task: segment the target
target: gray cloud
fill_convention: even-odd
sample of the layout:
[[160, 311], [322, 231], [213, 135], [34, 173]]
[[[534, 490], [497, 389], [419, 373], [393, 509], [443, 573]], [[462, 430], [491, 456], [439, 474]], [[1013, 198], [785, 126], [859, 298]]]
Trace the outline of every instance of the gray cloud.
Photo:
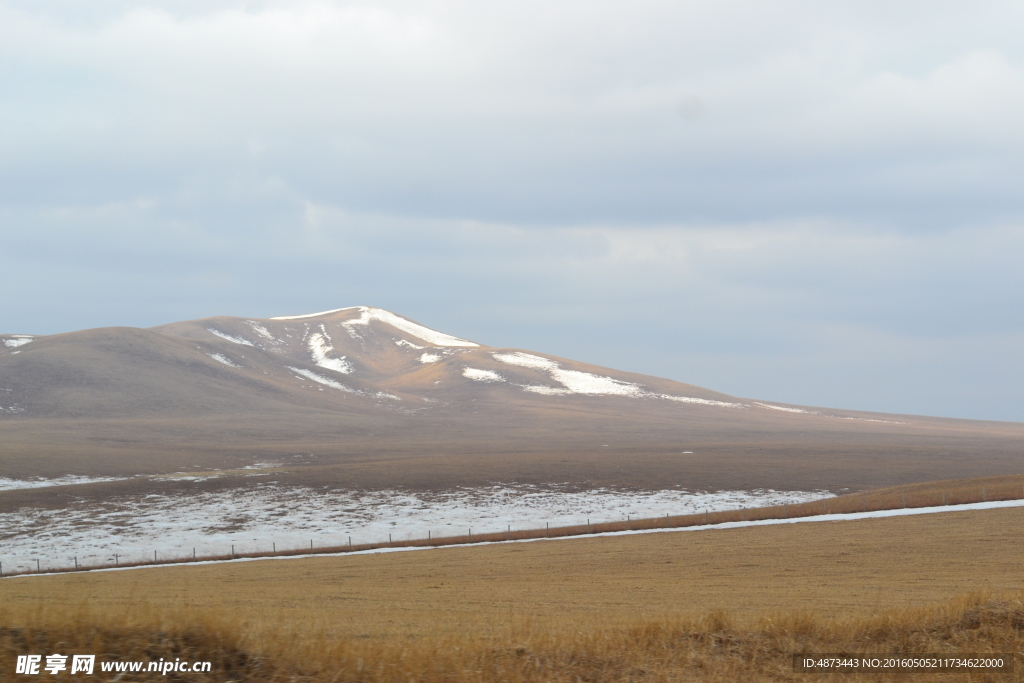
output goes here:
[[1024, 15], [1017, 3], [858, 3], [488, 3], [56, 3], [0, 2], [0, 281], [4, 331], [52, 332], [110, 324], [148, 325], [214, 314], [271, 315], [366, 303], [392, 308], [452, 333], [690, 381], [734, 393], [803, 403], [1024, 420], [1020, 354], [1024, 200], [1024, 61], [1019, 37]]

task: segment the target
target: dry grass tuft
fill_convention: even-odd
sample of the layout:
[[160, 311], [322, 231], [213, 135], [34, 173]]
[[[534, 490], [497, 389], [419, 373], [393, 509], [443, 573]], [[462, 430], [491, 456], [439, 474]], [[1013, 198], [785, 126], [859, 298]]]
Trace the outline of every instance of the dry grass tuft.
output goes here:
[[[961, 653], [1016, 652], [1024, 625], [1024, 594], [1008, 596], [974, 593], [928, 608], [882, 610], [865, 616], [825, 619], [808, 612], [752, 614], [741, 617], [720, 611], [678, 618], [640, 620], [627, 626], [606, 626], [597, 618], [586, 623], [561, 619], [511, 616], [487, 629], [463, 630], [456, 624], [439, 622], [435, 634], [415, 639], [395, 634], [386, 640], [337, 636], [330, 622], [279, 627], [274, 619], [239, 621], [228, 614], [178, 608], [160, 611], [139, 602], [99, 613], [84, 603], [65, 610], [36, 606], [0, 609], [0, 680], [13, 680], [13, 660], [17, 654], [62, 652], [95, 653], [108, 660], [183, 659], [214, 662], [211, 674], [143, 674], [119, 680], [266, 681], [324, 683], [485, 683], [495, 681], [574, 683], [700, 681], [803, 681], [810, 675], [816, 681], [849, 680], [849, 674], [799, 674], [792, 671], [793, 652], [894, 653]], [[1019, 680], [1020, 674], [903, 674], [872, 674], [871, 681]]]

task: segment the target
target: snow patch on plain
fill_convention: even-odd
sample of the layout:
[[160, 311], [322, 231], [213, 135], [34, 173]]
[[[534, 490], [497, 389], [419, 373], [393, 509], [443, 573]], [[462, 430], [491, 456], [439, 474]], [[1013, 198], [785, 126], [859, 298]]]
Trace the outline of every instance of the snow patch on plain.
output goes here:
[[349, 374], [353, 372], [353, 366], [344, 356], [333, 358], [327, 357], [329, 353], [334, 351], [331, 341], [325, 330], [320, 331], [309, 336], [308, 347], [315, 363], [319, 366], [344, 374]]
[[249, 346], [255, 346], [253, 343], [247, 340], [227, 334], [213, 328], [207, 328], [207, 331], [219, 337], [237, 344]]
[[487, 382], [503, 382], [506, 380], [497, 373], [493, 371], [467, 367], [463, 369], [463, 376], [474, 381]]
[[229, 366], [234, 368], [238, 368], [242, 366], [236, 364], [225, 356], [219, 353], [206, 354], [213, 359], [221, 363]]
[[99, 502], [72, 499], [66, 509], [25, 508], [0, 515], [0, 559], [5, 571], [35, 570], [35, 559], [39, 557], [43, 569], [70, 566], [76, 556], [80, 564], [113, 564], [115, 552], [123, 562], [151, 560], [156, 550], [158, 559], [191, 556], [193, 546], [199, 555], [228, 554], [233, 543], [237, 552], [271, 551], [274, 542], [278, 550], [309, 548], [310, 540], [318, 547], [344, 545], [350, 535], [354, 543], [412, 539], [466, 534], [470, 528], [476, 534], [511, 530], [576, 525], [683, 514], [803, 502], [832, 496], [826, 492], [755, 490], [708, 493], [673, 490], [649, 491], [592, 490], [579, 491], [560, 486], [497, 485], [483, 488], [461, 488], [439, 493], [414, 493], [390, 490], [366, 492], [280, 485], [270, 482], [253, 487], [214, 492], [190, 492], [186, 497], [158, 494], [122, 496]]
[[46, 487], [75, 485], [113, 481], [121, 481], [127, 479], [126, 477], [95, 477], [68, 475], [58, 478], [46, 478], [38, 477], [22, 480], [0, 477], [0, 491], [41, 488]]

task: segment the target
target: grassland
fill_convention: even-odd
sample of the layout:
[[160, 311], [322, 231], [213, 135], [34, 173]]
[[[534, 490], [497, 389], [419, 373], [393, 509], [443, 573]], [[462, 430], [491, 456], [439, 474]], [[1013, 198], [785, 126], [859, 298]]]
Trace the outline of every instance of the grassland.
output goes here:
[[[118, 657], [144, 659], [172, 655], [215, 661], [213, 680], [407, 681], [528, 681], [831, 680], [826, 674], [792, 674], [790, 657], [796, 651], [1016, 652], [1024, 615], [1020, 602], [1024, 560], [1018, 544], [1024, 509], [1004, 509], [842, 522], [616, 537], [565, 539], [526, 544], [457, 547], [407, 553], [313, 558], [6, 579], [0, 582], [0, 648], [6, 660], [31, 648], [89, 646]], [[963, 674], [923, 674], [870, 680], [968, 680]], [[1020, 671], [1008, 678], [975, 676], [969, 680], [1018, 680]], [[10, 661], [2, 661], [0, 681], [14, 669]]]

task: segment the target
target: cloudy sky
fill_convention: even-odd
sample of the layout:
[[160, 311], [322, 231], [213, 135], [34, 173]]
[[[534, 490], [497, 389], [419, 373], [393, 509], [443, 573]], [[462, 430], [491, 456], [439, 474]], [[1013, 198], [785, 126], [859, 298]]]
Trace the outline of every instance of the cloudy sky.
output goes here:
[[802, 404], [1003, 420], [1024, 420], [1024, 4], [1017, 2], [731, 1], [295, 2], [0, 0], [0, 331], [46, 334], [110, 325], [146, 326], [213, 315], [272, 316], [364, 304], [384, 307], [436, 328], [492, 345], [520, 347], [703, 385], [733, 394]]

